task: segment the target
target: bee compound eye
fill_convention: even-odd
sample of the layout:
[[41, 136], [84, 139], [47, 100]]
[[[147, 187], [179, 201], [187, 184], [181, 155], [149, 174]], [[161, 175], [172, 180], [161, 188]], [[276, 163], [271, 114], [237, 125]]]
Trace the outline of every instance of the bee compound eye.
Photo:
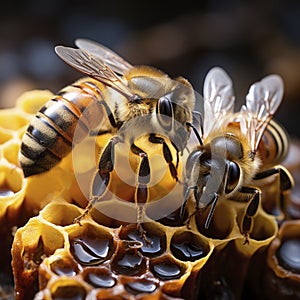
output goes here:
[[227, 164], [228, 169], [227, 176], [226, 187], [225, 189], [226, 193], [231, 193], [237, 186], [239, 182], [240, 176], [240, 168], [237, 163], [230, 161]]
[[173, 107], [171, 102], [168, 96], [166, 95], [162, 97], [158, 100], [158, 101], [156, 109], [157, 117], [160, 124], [163, 128], [167, 130], [171, 130], [172, 129], [173, 113]]

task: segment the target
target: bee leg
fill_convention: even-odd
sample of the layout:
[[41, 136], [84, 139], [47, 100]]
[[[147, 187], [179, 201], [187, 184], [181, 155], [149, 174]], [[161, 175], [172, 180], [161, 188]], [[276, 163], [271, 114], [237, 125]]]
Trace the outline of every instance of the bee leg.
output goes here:
[[216, 193], [214, 193], [214, 197], [211, 203], [211, 207], [208, 214], [207, 218], [205, 222], [205, 226], [204, 224], [205, 229], [208, 229], [211, 222], [212, 217], [215, 210], [218, 199], [218, 194]]
[[253, 218], [255, 215], [258, 209], [261, 197], [261, 193], [259, 189], [250, 187], [243, 187], [240, 189], [240, 193], [250, 195], [250, 200], [248, 196], [246, 200], [251, 202], [249, 203], [242, 221], [242, 232], [245, 238], [244, 244], [249, 244], [249, 237], [251, 232], [253, 228]]
[[279, 175], [279, 203], [278, 205], [282, 213], [282, 218], [286, 210], [285, 203], [285, 192], [290, 190], [294, 186], [294, 182], [292, 176], [287, 169], [282, 166], [277, 166], [273, 168], [268, 170], [263, 171], [257, 174], [253, 179], [258, 180], [266, 178], [274, 175], [277, 174]]
[[[178, 176], [177, 170], [174, 164], [173, 163], [173, 159], [172, 154], [167, 144], [163, 138], [159, 137], [152, 133], [151, 133], [149, 137], [149, 141], [152, 143], [158, 144], [162, 144], [163, 146], [163, 153], [165, 161], [168, 163], [170, 172], [172, 177], [177, 181], [178, 181]], [[177, 148], [175, 146], [175, 148], [177, 152]]]
[[[193, 128], [192, 129], [193, 131], [196, 136], [196, 138], [197, 138], [200, 145], [202, 146], [203, 144], [202, 138], [201, 138], [199, 133], [197, 129], [192, 123], [188, 122], [186, 122], [187, 127]], [[203, 128], [201, 124], [201, 131], [203, 134]]]
[[[187, 203], [190, 193], [191, 190], [197, 190], [197, 186], [190, 186], [185, 188], [184, 197], [183, 202], [180, 209], [180, 218], [183, 218]], [[195, 212], [189, 215], [186, 221], [185, 220], [185, 224], [189, 230], [190, 226], [190, 222], [192, 217], [196, 214], [197, 210], [195, 210]]]
[[131, 147], [131, 151], [135, 154], [141, 156], [141, 162], [139, 166], [138, 173], [138, 185], [135, 194], [135, 201], [137, 208], [137, 230], [139, 231], [140, 235], [143, 239], [147, 245], [151, 245], [152, 243], [146, 236], [146, 232], [142, 225], [144, 219], [145, 211], [145, 206], [148, 200], [148, 184], [150, 181], [150, 166], [148, 157], [147, 153], [138, 147], [133, 143], [132, 143]]
[[[119, 121], [117, 122], [111, 110], [106, 102], [107, 101], [102, 100], [100, 102], [99, 100], [99, 105], [103, 105], [104, 108], [106, 112], [106, 114], [110, 123], [113, 128], [117, 128], [119, 129], [122, 125], [124, 123]], [[99, 136], [107, 133], [111, 133], [111, 130], [104, 130], [100, 129], [98, 130], [91, 130], [89, 133], [90, 136]]]
[[114, 148], [117, 143], [121, 141], [120, 137], [116, 137], [111, 138], [111, 139], [104, 149], [101, 155], [98, 167], [98, 172], [95, 174], [92, 186], [91, 194], [91, 198], [87, 206], [82, 214], [76, 218], [75, 217], [74, 223], [79, 223], [91, 210], [98, 201], [100, 201], [101, 197], [106, 190], [110, 180], [110, 174], [113, 170], [114, 164]]

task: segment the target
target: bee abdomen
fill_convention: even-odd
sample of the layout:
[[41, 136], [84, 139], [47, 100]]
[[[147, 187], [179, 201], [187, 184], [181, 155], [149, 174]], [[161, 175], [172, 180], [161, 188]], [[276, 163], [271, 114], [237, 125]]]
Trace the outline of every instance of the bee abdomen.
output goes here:
[[[26, 132], [23, 137], [21, 148], [20, 159], [21, 166], [24, 172], [25, 177], [44, 172], [50, 169], [55, 165], [72, 150], [72, 144], [75, 130], [81, 133], [78, 136], [83, 137], [87, 135], [89, 131], [89, 127], [86, 118], [82, 117], [83, 107], [78, 108], [72, 101], [73, 99], [68, 100], [67, 98], [62, 96], [57, 96], [49, 101], [44, 105], [33, 119]], [[77, 102], [80, 101], [79, 97], [86, 98], [85, 95], [75, 94], [75, 98]], [[93, 97], [88, 96], [89, 100], [91, 101]], [[65, 93], [64, 92], [65, 96], [71, 96]]]
[[289, 142], [286, 131], [284, 129], [281, 125], [273, 120], [271, 120], [266, 129], [264, 133], [261, 141], [258, 148], [262, 161], [264, 166], [268, 167], [270, 165], [275, 165], [283, 161], [286, 156], [288, 152], [289, 146]]

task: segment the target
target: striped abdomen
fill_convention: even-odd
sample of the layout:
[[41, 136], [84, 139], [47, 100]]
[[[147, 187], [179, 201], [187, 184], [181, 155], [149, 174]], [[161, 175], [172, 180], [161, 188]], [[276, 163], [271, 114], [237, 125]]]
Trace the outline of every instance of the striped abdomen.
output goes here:
[[57, 95], [43, 106], [33, 119], [23, 137], [21, 147], [20, 158], [19, 156], [21, 166], [26, 177], [47, 171], [57, 164], [64, 157], [72, 150], [72, 146], [75, 129], [77, 138], [79, 136], [83, 138], [88, 134], [90, 130], [96, 127], [100, 118], [103, 117], [102, 109], [99, 100], [101, 100], [101, 92], [99, 84], [89, 79], [83, 79], [64, 89]]
[[259, 145], [258, 150], [260, 157], [262, 161], [262, 169], [268, 168], [277, 164], [283, 161], [286, 156], [288, 152], [289, 146], [289, 142], [286, 131], [284, 129], [281, 125], [273, 120], [271, 120], [263, 134], [261, 141]]

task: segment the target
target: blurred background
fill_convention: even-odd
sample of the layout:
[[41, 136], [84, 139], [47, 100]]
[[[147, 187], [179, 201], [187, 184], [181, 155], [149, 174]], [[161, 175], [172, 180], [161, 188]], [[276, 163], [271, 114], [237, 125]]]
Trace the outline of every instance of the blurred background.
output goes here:
[[292, 136], [300, 137], [300, 127], [298, 123], [300, 116], [299, 100], [300, 92], [300, 1], [258, 0], [240, 1], [236, 0], [220, 1], [214, 0], [173, 2], [169, 3], [160, 1], [124, 1], [30, 0], [26, 1], [0, 1], [0, 107], [13, 107], [17, 97], [24, 91], [34, 89], [50, 89], [53, 93], [82, 76], [58, 58], [54, 52], [54, 46], [59, 44], [73, 46], [76, 38], [87, 38], [95, 40], [113, 49], [133, 64], [147, 64], [156, 66], [172, 76], [183, 75], [192, 83], [196, 91], [202, 94], [203, 79], [210, 68], [214, 66], [221, 66], [232, 76], [237, 101], [237, 109], [243, 103], [250, 84], [271, 73], [281, 74], [285, 82], [285, 97], [276, 117], [287, 129]]

